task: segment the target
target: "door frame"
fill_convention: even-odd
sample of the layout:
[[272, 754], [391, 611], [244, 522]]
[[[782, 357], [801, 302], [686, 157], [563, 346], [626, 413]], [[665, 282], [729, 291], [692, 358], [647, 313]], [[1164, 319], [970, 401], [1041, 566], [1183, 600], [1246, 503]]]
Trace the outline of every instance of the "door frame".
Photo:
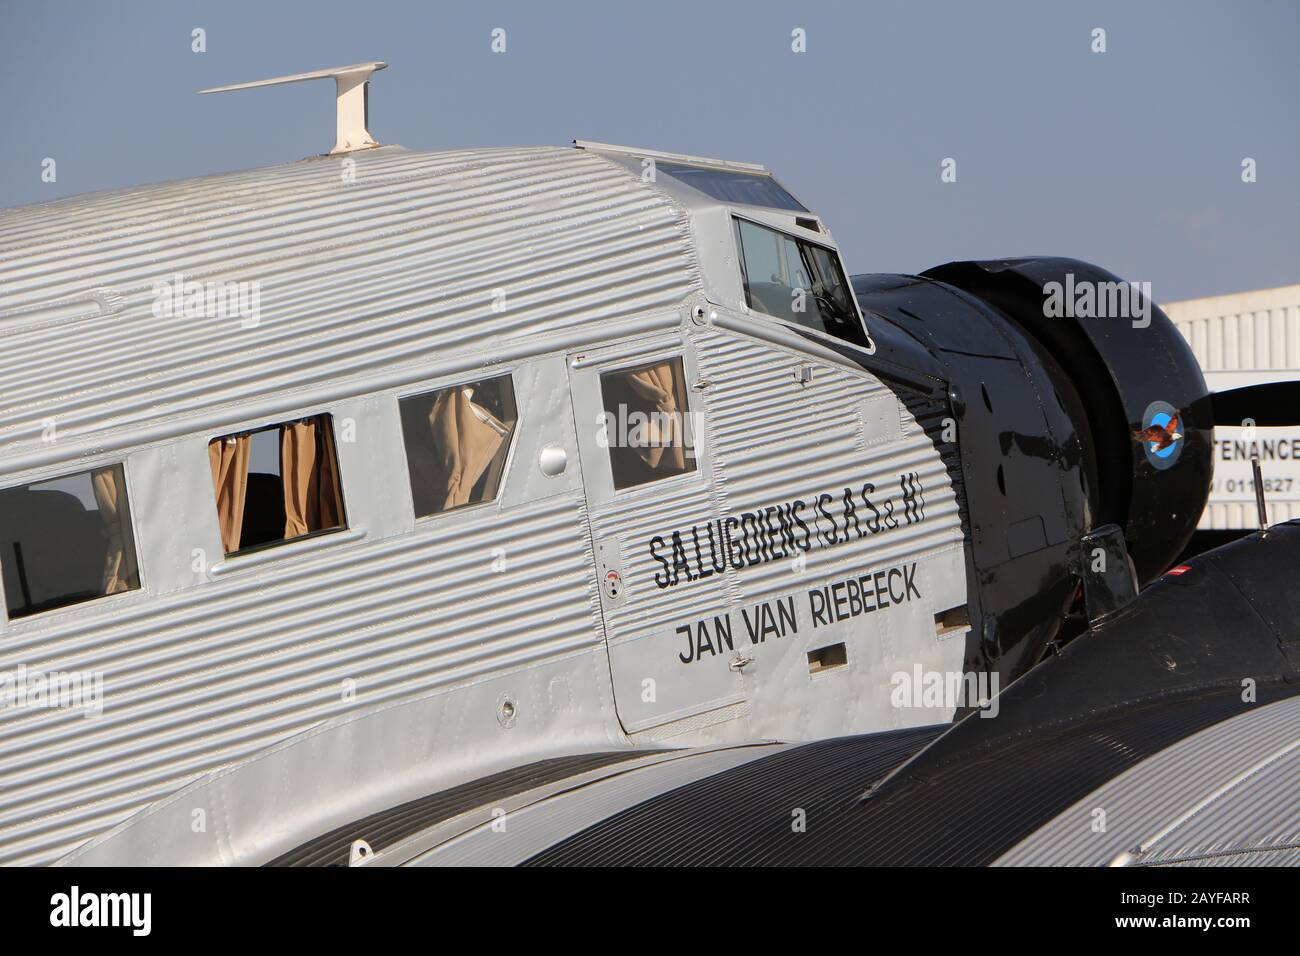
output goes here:
[[[624, 570], [633, 557], [619, 532], [605, 526], [608, 514], [645, 502], [659, 502], [681, 490], [696, 493], [708, 501], [707, 511], [680, 518], [687, 525], [720, 518], [713, 490], [713, 463], [708, 449], [707, 388], [702, 388], [695, 343], [681, 330], [572, 354], [566, 357], [577, 438], [580, 471], [587, 505], [587, 526], [618, 717], [626, 732], [636, 733], [746, 701], [747, 693], [741, 673], [731, 669], [725, 656], [684, 665], [678, 659], [676, 627], [728, 613], [726, 592], [704, 591], [670, 619], [646, 628], [636, 613], [653, 615], [655, 586], [640, 578], [625, 579]], [[694, 451], [695, 470], [616, 490], [609, 452], [597, 439], [599, 424], [595, 416], [605, 410], [600, 377], [606, 373], [669, 359], [681, 358], [687, 401], [686, 436]], [[662, 676], [672, 680], [665, 700], [644, 701], [644, 680]], [[605, 586], [611, 570], [624, 585], [622, 594], [612, 594]]]

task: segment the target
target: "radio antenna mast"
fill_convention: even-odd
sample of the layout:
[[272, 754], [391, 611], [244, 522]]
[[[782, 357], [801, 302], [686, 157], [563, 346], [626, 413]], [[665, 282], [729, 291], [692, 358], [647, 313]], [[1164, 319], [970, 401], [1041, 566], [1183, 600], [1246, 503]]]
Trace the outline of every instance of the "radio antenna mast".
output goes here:
[[368, 82], [372, 73], [387, 68], [387, 62], [373, 61], [350, 66], [309, 72], [200, 90], [201, 94], [226, 92], [321, 79], [333, 78], [336, 82], [336, 143], [329, 156], [380, 146], [368, 131]]

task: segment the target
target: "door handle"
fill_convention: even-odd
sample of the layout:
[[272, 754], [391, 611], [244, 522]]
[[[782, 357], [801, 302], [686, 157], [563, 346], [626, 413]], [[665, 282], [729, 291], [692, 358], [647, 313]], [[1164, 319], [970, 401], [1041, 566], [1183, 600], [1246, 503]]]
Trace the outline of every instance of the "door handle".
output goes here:
[[729, 669], [735, 672], [739, 672], [745, 667], [755, 662], [752, 657], [747, 657], [742, 655], [738, 655], [729, 662]]

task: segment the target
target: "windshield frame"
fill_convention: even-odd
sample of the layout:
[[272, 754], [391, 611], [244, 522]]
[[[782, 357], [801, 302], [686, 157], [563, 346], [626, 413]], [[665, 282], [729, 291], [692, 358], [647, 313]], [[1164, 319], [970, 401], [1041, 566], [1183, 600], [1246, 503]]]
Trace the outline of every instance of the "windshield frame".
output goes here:
[[[871, 340], [863, 317], [837, 249], [742, 215], [732, 212], [733, 236], [745, 304], [750, 311], [779, 321], [810, 329], [863, 348], [872, 348]], [[776, 314], [761, 305], [755, 305], [741, 224], [765, 230], [778, 241], [792, 241], [799, 255], [799, 264], [812, 289], [790, 284], [789, 289], [801, 289], [816, 302], [815, 320], [803, 321], [790, 315]], [[815, 252], [823, 253], [826, 264], [835, 272], [830, 278], [837, 280], [851, 314], [840, 314], [844, 305], [835, 301], [834, 290], [819, 294], [817, 287], [826, 288], [824, 270], [818, 262]], [[786, 272], [786, 255], [781, 251], [782, 273]]]

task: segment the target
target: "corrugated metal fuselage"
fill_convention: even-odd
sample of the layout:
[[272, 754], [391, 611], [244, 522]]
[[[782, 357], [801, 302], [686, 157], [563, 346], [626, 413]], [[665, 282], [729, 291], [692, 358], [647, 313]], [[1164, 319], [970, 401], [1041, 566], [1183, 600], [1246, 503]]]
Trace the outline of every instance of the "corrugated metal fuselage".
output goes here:
[[[803, 739], [946, 721], [952, 708], [889, 706], [890, 676], [900, 669], [962, 670], [965, 631], [936, 632], [935, 615], [967, 601], [962, 533], [954, 491], [935, 446], [894, 392], [839, 352], [746, 308], [737, 286], [727, 210], [681, 189], [647, 184], [616, 159], [583, 150], [531, 149], [419, 154], [393, 149], [12, 210], [0, 220], [0, 481], [9, 486], [123, 462], [141, 571], [141, 589], [0, 624], [0, 668], [103, 674], [103, 714], [48, 708], [0, 708], [0, 863], [50, 863], [80, 848], [90, 862], [262, 862], [341, 822], [510, 767], [563, 754], [751, 739]], [[220, 435], [322, 412], [333, 415], [348, 528], [245, 556], [223, 556], [206, 445]], [[511, 374], [520, 416], [496, 500], [426, 519], [414, 517], [397, 400], [497, 372]], [[592, 394], [602, 370], [679, 355], [686, 370], [699, 466], [694, 472], [614, 493], [596, 433]], [[175, 274], [208, 282], [260, 278], [263, 312], [257, 325], [157, 315], [155, 284]], [[717, 546], [729, 519], [766, 524], [799, 512], [804, 545], [736, 555]], [[598, 585], [601, 564], [617, 563], [626, 589], [613, 601]], [[844, 662], [813, 668], [808, 652], [843, 643]]]

